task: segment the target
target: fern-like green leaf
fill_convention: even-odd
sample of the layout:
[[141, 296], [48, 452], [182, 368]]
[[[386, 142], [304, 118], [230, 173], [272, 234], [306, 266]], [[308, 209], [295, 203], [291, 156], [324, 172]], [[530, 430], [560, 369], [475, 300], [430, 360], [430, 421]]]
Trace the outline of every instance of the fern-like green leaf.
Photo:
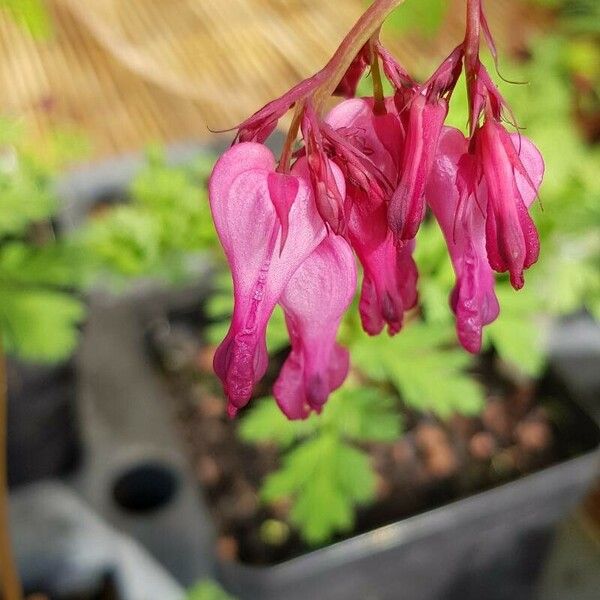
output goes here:
[[431, 411], [443, 418], [447, 418], [454, 412], [469, 414], [476, 414], [483, 407], [483, 392], [466, 370], [471, 365], [471, 357], [455, 345], [453, 328], [419, 322], [408, 325], [398, 336], [373, 338], [364, 336], [352, 348], [353, 362], [356, 367], [375, 381], [392, 383], [409, 406], [422, 411]]
[[292, 450], [285, 456], [282, 468], [267, 478], [261, 491], [261, 497], [269, 503], [284, 498], [292, 499], [290, 518], [299, 529], [301, 536], [310, 544], [319, 544], [328, 540], [336, 533], [350, 530], [354, 521], [354, 504], [367, 502], [373, 498], [375, 493], [375, 477], [366, 454], [362, 451], [350, 446], [337, 436], [330, 434], [324, 434], [305, 442]]
[[268, 397], [255, 402], [253, 406], [245, 412], [240, 421], [238, 432], [242, 440], [249, 443], [273, 443], [284, 449], [296, 442], [314, 433], [317, 427], [318, 417], [312, 416], [305, 420], [291, 421], [285, 417], [272, 397]]

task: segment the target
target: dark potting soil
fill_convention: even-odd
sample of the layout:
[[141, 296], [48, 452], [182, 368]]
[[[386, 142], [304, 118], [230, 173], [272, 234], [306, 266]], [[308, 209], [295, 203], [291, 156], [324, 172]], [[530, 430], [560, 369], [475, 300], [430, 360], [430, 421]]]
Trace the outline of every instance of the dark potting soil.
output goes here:
[[[595, 443], [595, 429], [578, 408], [568, 400], [564, 389], [549, 377], [539, 382], [517, 377], [491, 353], [482, 357], [472, 374], [486, 391], [485, 409], [479, 417], [454, 416], [446, 421], [408, 409], [398, 397], [398, 407], [406, 427], [406, 433], [394, 443], [374, 443], [361, 445], [369, 454], [377, 475], [377, 499], [372, 505], [358, 508], [355, 529], [336, 541], [403, 519], [515, 479], [591, 449]], [[255, 446], [242, 443], [236, 432], [239, 421], [228, 419], [219, 383], [212, 373], [212, 350], [199, 346], [198, 323], [183, 319], [186, 323], [171, 322], [158, 328], [151, 337], [153, 353], [159, 360], [176, 402], [178, 421], [189, 450], [189, 455], [218, 531], [217, 553], [223, 560], [238, 560], [247, 564], [266, 565], [281, 562], [311, 550], [286, 523], [289, 505], [264, 506], [259, 500], [258, 491], [264, 478], [278, 467], [281, 455], [275, 446], [267, 444]], [[266, 394], [284, 356], [274, 358], [258, 396]]]
[[113, 576], [108, 572], [93, 588], [68, 594], [63, 594], [59, 596], [55, 595], [38, 592], [33, 592], [26, 595], [26, 600], [120, 600], [121, 598], [117, 591]]

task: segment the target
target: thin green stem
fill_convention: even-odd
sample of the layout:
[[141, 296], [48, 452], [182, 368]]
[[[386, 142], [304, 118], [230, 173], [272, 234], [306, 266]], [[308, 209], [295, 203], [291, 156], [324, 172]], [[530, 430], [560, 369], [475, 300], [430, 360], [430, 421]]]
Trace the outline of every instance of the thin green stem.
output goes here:
[[374, 113], [380, 115], [386, 113], [385, 104], [384, 92], [380, 69], [379, 62], [379, 57], [375, 49], [375, 40], [371, 39], [371, 45], [372, 49], [371, 54], [372, 58], [371, 63], [371, 72], [373, 92], [374, 102]]

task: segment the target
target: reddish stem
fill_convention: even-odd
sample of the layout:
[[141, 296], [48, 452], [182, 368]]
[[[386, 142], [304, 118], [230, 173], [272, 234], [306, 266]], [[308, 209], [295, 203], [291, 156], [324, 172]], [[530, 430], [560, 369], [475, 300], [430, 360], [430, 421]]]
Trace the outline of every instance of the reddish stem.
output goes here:
[[473, 114], [473, 96], [479, 63], [480, 33], [481, 35], [481, 4], [482, 0], [467, 0], [466, 25], [466, 29], [464, 41], [464, 62], [469, 105], [470, 125], [470, 131], [473, 132], [475, 125], [474, 120], [477, 116]]
[[317, 112], [322, 112], [324, 101], [331, 96], [352, 62], [362, 48], [377, 31], [391, 12], [406, 0], [375, 0], [367, 10], [360, 18], [349, 32], [323, 70], [327, 77], [314, 96], [314, 105]]

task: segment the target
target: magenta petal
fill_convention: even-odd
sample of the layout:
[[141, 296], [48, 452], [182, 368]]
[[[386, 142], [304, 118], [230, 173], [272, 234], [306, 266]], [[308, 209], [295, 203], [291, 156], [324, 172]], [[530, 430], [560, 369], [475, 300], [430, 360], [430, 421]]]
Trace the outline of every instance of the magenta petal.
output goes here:
[[[401, 328], [405, 311], [413, 307], [417, 301], [417, 269], [412, 257], [414, 242], [395, 242], [387, 224], [387, 206], [383, 198], [351, 185], [348, 190], [348, 196], [351, 200], [348, 224], [348, 236], [364, 269], [364, 274], [359, 307], [362, 325], [365, 331], [371, 335], [379, 334], [387, 323], [389, 335], [397, 333]], [[361, 99], [344, 101], [330, 112], [326, 119], [329, 125], [339, 131], [357, 132], [352, 139], [390, 181], [396, 181], [403, 138], [403, 133], [398, 116], [390, 112], [384, 115], [374, 115], [372, 101]]]
[[524, 285], [523, 271], [537, 261], [539, 253], [539, 238], [534, 224], [527, 210], [525, 201], [536, 195], [543, 173], [543, 162], [533, 146], [522, 136], [510, 137], [501, 124], [489, 118], [476, 132], [476, 148], [485, 179], [487, 194], [486, 243], [489, 262], [493, 269], [499, 272], [509, 272], [512, 285], [516, 290]]
[[268, 184], [270, 196], [273, 202], [282, 229], [280, 250], [283, 250], [287, 238], [289, 226], [289, 213], [292, 205], [297, 195], [299, 183], [298, 178], [290, 175], [279, 173], [269, 173], [268, 178]]
[[[455, 272], [457, 281], [449, 301], [455, 314], [457, 335], [464, 348], [473, 353], [480, 351], [483, 326], [495, 320], [499, 313], [499, 306], [494, 290], [494, 274], [488, 262], [485, 241], [484, 215], [473, 196], [468, 194], [460, 207], [457, 180], [459, 165], [468, 165], [470, 161], [465, 161], [465, 157], [472, 158], [467, 154], [468, 142], [461, 132], [453, 128], [445, 127], [440, 138], [438, 154], [434, 163], [426, 190], [427, 200], [444, 234]], [[463, 181], [462, 185], [468, 190], [477, 190], [477, 181]], [[476, 177], [475, 169], [463, 169], [462, 178]]]
[[373, 164], [390, 182], [395, 183], [397, 178], [399, 158], [402, 150], [403, 136], [402, 128], [397, 115], [389, 113], [382, 115], [374, 115], [373, 110], [373, 101], [364, 99], [351, 99], [340, 103], [330, 111], [325, 120], [328, 125], [334, 129], [344, 133], [363, 154], [368, 157]]
[[370, 61], [370, 48], [368, 42], [353, 60], [348, 69], [340, 81], [334, 93], [337, 96], [342, 96], [347, 98], [351, 98], [355, 96], [358, 85], [363, 74], [369, 65]]
[[425, 96], [419, 95], [411, 102], [403, 156], [400, 182], [391, 199], [388, 210], [388, 221], [391, 229], [399, 240], [409, 240], [414, 238], [425, 215], [424, 189], [437, 150], [438, 140], [447, 112], [447, 103], [443, 100], [428, 103]]
[[390, 234], [383, 243], [374, 248], [372, 252], [357, 251], [364, 269], [364, 275], [359, 306], [362, 327], [370, 335], [378, 335], [386, 324], [390, 335], [398, 333], [402, 329], [404, 312], [415, 306], [418, 298], [417, 289], [418, 272], [412, 256], [414, 242], [400, 243], [397, 249]]
[[292, 344], [292, 349], [274, 386], [274, 395], [283, 412], [291, 419], [305, 418], [312, 409], [319, 413], [330, 392], [341, 385], [347, 374], [349, 363], [348, 352], [336, 343], [337, 330], [345, 311], [351, 303], [356, 287], [356, 269], [351, 248], [342, 237], [330, 233], [318, 247], [301, 265], [290, 280], [281, 296], [280, 301], [285, 313]]
[[[274, 173], [275, 161], [269, 150], [256, 143], [240, 143], [226, 152], [215, 165], [209, 184], [209, 195], [213, 219], [233, 275], [234, 297], [234, 312], [229, 332], [215, 353], [214, 364], [215, 371], [223, 383], [225, 392], [229, 400], [229, 411], [232, 416], [250, 399], [254, 385], [264, 374], [267, 364], [265, 333], [268, 320], [287, 282], [300, 265], [320, 243], [326, 232], [322, 221], [317, 213], [309, 186], [302, 177], [295, 177], [296, 185], [268, 185]], [[287, 243], [280, 253], [282, 229], [276, 208], [278, 204], [289, 206]], [[296, 197], [290, 200], [290, 192], [296, 186]]]

